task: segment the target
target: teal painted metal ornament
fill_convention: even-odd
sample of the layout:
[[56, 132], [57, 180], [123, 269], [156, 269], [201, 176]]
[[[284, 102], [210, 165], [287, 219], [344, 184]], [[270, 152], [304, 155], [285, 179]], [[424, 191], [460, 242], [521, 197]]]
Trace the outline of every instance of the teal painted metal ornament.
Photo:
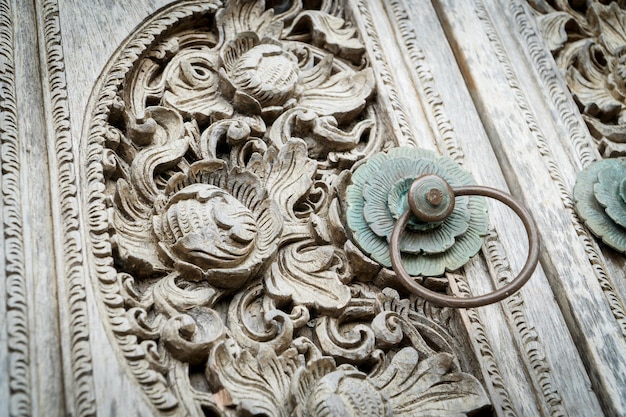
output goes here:
[[579, 173], [574, 188], [574, 194], [575, 208], [578, 214], [590, 231], [609, 246], [621, 252], [626, 254], [626, 158], [615, 158], [597, 161]]
[[[357, 168], [352, 175], [352, 184], [346, 189], [346, 221], [353, 240], [363, 252], [385, 267], [391, 267], [389, 242], [396, 220], [411, 206], [414, 212], [421, 212], [421, 218], [412, 216], [400, 241], [400, 250], [403, 264], [410, 275], [439, 276], [448, 271], [457, 270], [479, 251], [482, 245], [482, 237], [487, 233], [488, 219], [486, 203], [483, 197], [467, 196], [454, 198], [451, 187], [476, 184], [470, 174], [454, 161], [423, 149], [407, 147], [398, 147], [371, 157]], [[418, 188], [411, 190], [412, 182], [418, 177], [422, 177]]]

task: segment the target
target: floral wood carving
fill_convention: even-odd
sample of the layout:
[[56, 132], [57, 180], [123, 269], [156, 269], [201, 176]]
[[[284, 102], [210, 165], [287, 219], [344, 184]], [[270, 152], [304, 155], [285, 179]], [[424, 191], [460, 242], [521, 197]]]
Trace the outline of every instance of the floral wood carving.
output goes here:
[[527, 0], [538, 15], [538, 22], [544, 38], [552, 52], [558, 65], [564, 72], [567, 83], [590, 131], [598, 143], [599, 149], [605, 158], [626, 155], [626, 10], [615, 1], [605, 5], [598, 1], [582, 2], [573, 2], [565, 0]]
[[379, 118], [375, 80], [362, 39], [339, 2], [273, 2], [236, 0], [229, 2], [181, 2], [151, 18], [122, 48], [107, 70], [96, 99], [87, 144], [88, 212], [97, 285], [112, 334], [129, 367], [155, 408], [168, 415], [372, 415], [463, 415], [490, 407], [484, 389], [476, 378], [463, 371], [456, 341], [447, 330], [453, 312], [427, 305], [392, 288], [379, 288], [374, 282], [395, 286], [393, 274], [365, 256], [349, 239], [344, 227], [344, 195], [354, 164], [396, 143]]

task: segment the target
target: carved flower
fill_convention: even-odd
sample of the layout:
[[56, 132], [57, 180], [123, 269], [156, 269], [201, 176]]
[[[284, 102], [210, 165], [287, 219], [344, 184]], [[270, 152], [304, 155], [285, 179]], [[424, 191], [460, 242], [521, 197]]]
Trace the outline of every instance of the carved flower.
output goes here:
[[367, 379], [367, 375], [351, 367], [344, 367], [327, 374], [315, 382], [305, 398], [298, 398], [298, 400], [304, 400], [297, 416], [308, 417], [333, 417], [352, 416], [389, 417], [393, 416], [393, 410], [389, 401], [384, 394], [373, 386]]
[[[403, 147], [373, 156], [353, 173], [352, 184], [346, 190], [346, 221], [353, 238], [360, 248], [385, 267], [391, 267], [388, 242], [396, 221], [408, 206], [408, 191], [414, 179], [425, 174], [434, 174], [444, 179], [452, 186], [474, 184], [471, 176], [452, 160], [421, 149]], [[400, 246], [405, 267], [411, 275], [437, 276], [459, 268], [478, 252], [482, 244], [482, 236], [486, 233], [488, 224], [486, 205], [482, 197], [464, 197], [455, 199], [455, 208], [444, 221], [425, 223], [413, 218], [402, 235]]]
[[[230, 7], [217, 17], [217, 25], [221, 27], [223, 39], [219, 49], [206, 45], [181, 51], [171, 61], [163, 72], [163, 103], [190, 117], [202, 120], [209, 118], [213, 120], [234, 117], [235, 110], [244, 115], [259, 115], [268, 120], [273, 120], [289, 108], [298, 107], [311, 111], [318, 116], [331, 116], [341, 123], [362, 111], [375, 86], [374, 74], [371, 68], [358, 71], [322, 49], [302, 42], [280, 40], [284, 22], [265, 10], [262, 2], [231, 2]], [[343, 28], [345, 22], [341, 19], [331, 17], [321, 12], [309, 11], [293, 24], [312, 26], [319, 35], [346, 45], [352, 51], [349, 55], [353, 60], [362, 55], [363, 47], [355, 37], [354, 29]], [[233, 32], [233, 26], [238, 28], [238, 32]], [[336, 48], [340, 45], [327, 45]]]
[[617, 159], [610, 159], [597, 161], [579, 173], [574, 189], [575, 208], [577, 212], [591, 231], [608, 245], [621, 252], [626, 253], [626, 159], [621, 158]]
[[161, 255], [188, 279], [205, 279], [212, 285], [219, 288], [238, 288], [261, 267], [272, 260], [278, 245], [277, 241], [282, 229], [282, 217], [275, 203], [269, 199], [257, 176], [245, 170], [228, 170], [224, 162], [217, 160], [205, 160], [193, 164], [186, 174], [177, 175], [171, 179], [163, 195], [156, 201], [152, 222]]
[[453, 362], [453, 356], [447, 353], [438, 353], [422, 359], [414, 348], [408, 347], [402, 349], [370, 375], [363, 373], [351, 365], [337, 366], [332, 358], [320, 355], [314, 346], [308, 345], [313, 358], [304, 364], [293, 348], [278, 356], [271, 348], [264, 345], [254, 357], [249, 351], [232, 352], [223, 344], [212, 353], [209, 368], [213, 371], [219, 370], [219, 378], [241, 414], [252, 415], [311, 417], [365, 416], [370, 417], [413, 416], [431, 416], [435, 417], [472, 415], [489, 407], [489, 401], [479, 381], [471, 375], [457, 371]]
[[267, 40], [262, 44], [256, 34], [248, 32], [239, 35], [236, 40], [230, 42], [221, 49], [221, 57], [223, 66], [219, 71], [228, 88], [232, 93], [235, 106], [244, 113], [265, 114], [279, 114], [285, 109], [295, 105], [297, 97], [301, 91], [300, 74], [298, 60], [294, 54], [284, 50], [281, 44], [276, 41]]

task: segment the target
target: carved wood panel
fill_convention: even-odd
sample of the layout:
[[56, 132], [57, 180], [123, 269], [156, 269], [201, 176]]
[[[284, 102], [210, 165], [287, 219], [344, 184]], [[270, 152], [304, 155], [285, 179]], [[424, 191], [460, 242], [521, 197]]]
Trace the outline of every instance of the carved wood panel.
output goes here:
[[[140, 0], [128, 6], [108, 1], [42, 0], [30, 3], [0, 0], [0, 106], [2, 241], [0, 307], [0, 415], [298, 415], [494, 415], [505, 416], [623, 415], [626, 411], [626, 355], [624, 258], [591, 235], [575, 212], [571, 193], [577, 173], [600, 155], [610, 157], [620, 153], [620, 43], [624, 36], [621, 6], [562, 2], [406, 1]], [[439, 163], [456, 178], [510, 191], [530, 208], [540, 228], [543, 247], [540, 266], [526, 287], [501, 303], [476, 309], [456, 310], [434, 306], [405, 291], [392, 270], [386, 254], [389, 228], [399, 215], [408, 187], [402, 166], [424, 171]], [[525, 260], [524, 228], [508, 209], [489, 203], [488, 218], [480, 200], [459, 202], [458, 217], [480, 223], [479, 232], [456, 220], [434, 230], [413, 222], [403, 258], [427, 288], [464, 296], [486, 293], [511, 281]]]

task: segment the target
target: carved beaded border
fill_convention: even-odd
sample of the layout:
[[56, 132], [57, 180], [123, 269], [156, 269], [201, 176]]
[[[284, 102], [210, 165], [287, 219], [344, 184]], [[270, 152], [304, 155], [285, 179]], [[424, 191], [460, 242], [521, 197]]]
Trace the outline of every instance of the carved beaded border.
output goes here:
[[[417, 74], [428, 103], [423, 109], [430, 109], [445, 147], [445, 152], [458, 163], [462, 164], [465, 157], [463, 150], [456, 138], [453, 126], [446, 114], [444, 103], [436, 87], [433, 75], [428, 65], [425, 53], [420, 47], [417, 41], [417, 36], [411, 26], [404, 23], [409, 20], [409, 15], [402, 9], [400, 0], [393, 0], [389, 3], [399, 28], [402, 40], [407, 48], [409, 58]], [[492, 385], [494, 390], [492, 395], [497, 395], [498, 399], [497, 403], [506, 416], [517, 416], [516, 411], [496, 360], [491, 343], [486, 334], [484, 324], [479, 314], [474, 309], [467, 309], [468, 323], [476, 334], [471, 338], [477, 346], [477, 351], [484, 362], [484, 369], [489, 377], [488, 383]], [[496, 272], [501, 284], [511, 278], [510, 270], [506, 254], [500, 243], [495, 230], [490, 228], [484, 255], [489, 263], [493, 265], [501, 265]], [[528, 334], [534, 334], [534, 328], [529, 326], [521, 308], [523, 301], [520, 295], [516, 293], [514, 305], [509, 302], [505, 303], [507, 314], [515, 316], [515, 325], [517, 329], [528, 327], [528, 331], [521, 335], [525, 343], [529, 342]], [[457, 284], [461, 293], [468, 296], [472, 293], [464, 278], [459, 276]], [[539, 379], [545, 380], [552, 380], [549, 375]], [[525, 351], [525, 357], [539, 355], [529, 355], [530, 351]], [[544, 359], [543, 349], [539, 349], [539, 353]], [[542, 369], [550, 369], [544, 364]]]
[[67, 300], [69, 307], [71, 358], [71, 367], [74, 385], [72, 391], [74, 413], [79, 416], [92, 416], [96, 414], [95, 398], [92, 377], [92, 360], [89, 342], [89, 328], [85, 290], [84, 269], [84, 261], [79, 233], [80, 227], [76, 166], [74, 162], [73, 143], [70, 131], [70, 117], [67, 96], [67, 89], [58, 4], [56, 0], [44, 2], [39, 18], [43, 32], [45, 66], [44, 89], [48, 89], [48, 101], [44, 103], [48, 114], [52, 116], [50, 133], [53, 137], [53, 145], [56, 179], [58, 185], [57, 196], [60, 214], [60, 228], [63, 232], [61, 261], [63, 266]]
[[[548, 51], [544, 46], [543, 41], [533, 24], [530, 16], [523, 5], [517, 0], [508, 4], [509, 10], [514, 18], [517, 31], [525, 42], [529, 56], [554, 104], [564, 125], [573, 139], [574, 147], [582, 166], [585, 167], [595, 160], [594, 153], [590, 138], [581, 127], [581, 122], [576, 115], [577, 110], [566, 88], [555, 75], [558, 71], [554, 65]], [[597, 244], [575, 214], [573, 201], [569, 191], [564, 182], [552, 156], [552, 152], [545, 138], [541, 136], [538, 141], [540, 151], [545, 160], [552, 178], [558, 187], [564, 207], [584, 247], [597, 279], [607, 299], [609, 308], [621, 330], [622, 337], [626, 338], [626, 311], [620, 298], [613, 286], [599, 248]], [[534, 123], [534, 118], [529, 112], [525, 112], [529, 121]], [[540, 131], [536, 132], [541, 135]]]
[[[120, 303], [119, 294], [121, 289], [113, 263], [105, 204], [102, 189], [104, 182], [101, 161], [101, 157], [104, 146], [105, 125], [108, 118], [108, 109], [113, 102], [118, 88], [128, 71], [154, 41], [157, 36], [170, 28], [181, 20], [199, 14], [216, 10], [221, 3], [217, 1], [206, 1], [192, 0], [168, 6], [146, 19], [118, 50], [117, 54], [110, 59], [110, 63], [102, 72], [108, 76], [94, 87], [94, 91], [100, 91], [100, 96], [92, 98], [95, 108], [89, 110], [91, 123], [85, 128], [92, 134], [87, 138], [86, 151], [87, 164], [85, 177], [88, 185], [85, 205], [91, 240], [91, 253], [95, 256], [92, 263], [104, 304], [105, 314], [110, 321], [122, 314], [124, 310]], [[153, 406], [160, 410], [171, 410], [179, 404], [164, 380], [153, 380], [146, 359], [137, 359], [136, 350], [140, 349], [135, 336], [123, 334], [113, 329], [113, 334], [125, 357], [122, 362], [129, 365], [134, 376]]]
[[23, 238], [22, 197], [20, 189], [21, 167], [20, 148], [18, 136], [14, 54], [14, 27], [12, 2], [8, 0], [0, 0], [0, 158], [4, 249], [5, 298], [7, 324], [9, 405], [7, 405], [12, 416], [28, 416], [32, 413], [29, 347], [29, 326], [26, 281], [24, 271], [24, 245]]

